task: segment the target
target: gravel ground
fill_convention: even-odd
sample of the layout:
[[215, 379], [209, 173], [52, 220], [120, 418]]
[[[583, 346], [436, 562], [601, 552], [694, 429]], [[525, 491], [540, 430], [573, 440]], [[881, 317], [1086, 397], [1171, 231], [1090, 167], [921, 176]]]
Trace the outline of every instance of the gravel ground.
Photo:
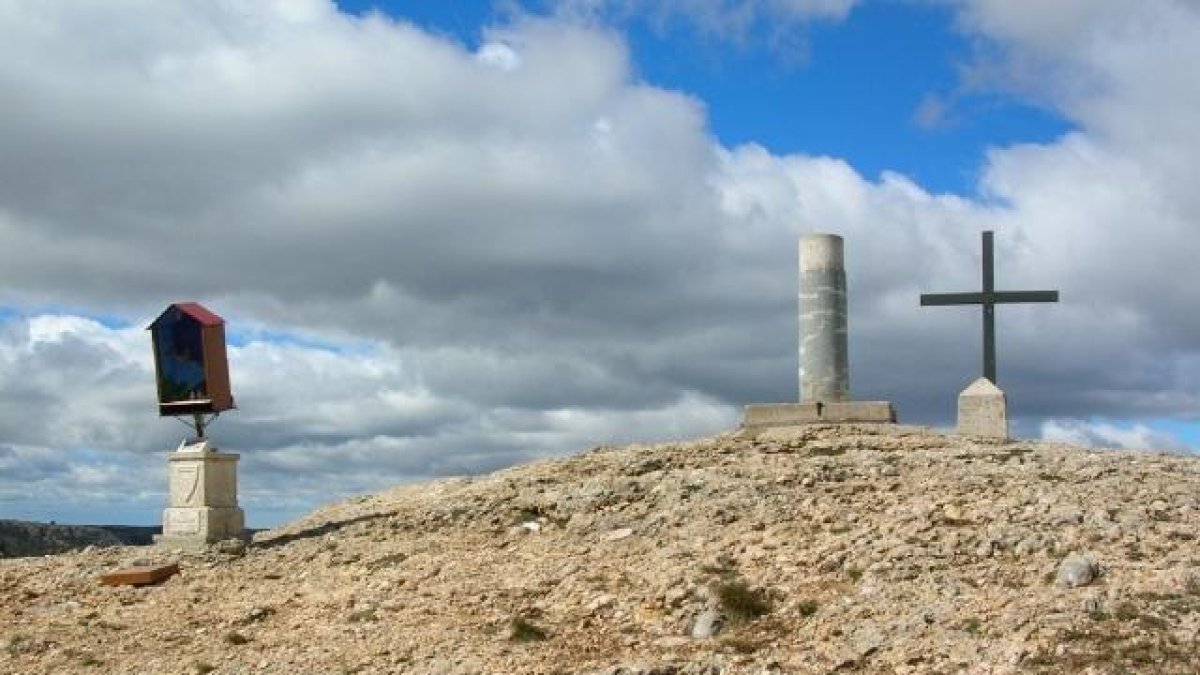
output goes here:
[[[685, 443], [603, 448], [481, 476], [413, 485], [327, 507], [287, 526], [258, 534], [248, 547], [226, 542], [199, 555], [141, 547], [95, 547], [59, 556], [0, 560], [0, 672], [15, 673], [676, 673], [1197, 673], [1200, 662], [1200, 457], [1091, 450], [1056, 444], [990, 442], [893, 425], [783, 427], [754, 435], [737, 432]], [[99, 574], [136, 562], [179, 562], [183, 573], [157, 586], [112, 588], [99, 585]]]

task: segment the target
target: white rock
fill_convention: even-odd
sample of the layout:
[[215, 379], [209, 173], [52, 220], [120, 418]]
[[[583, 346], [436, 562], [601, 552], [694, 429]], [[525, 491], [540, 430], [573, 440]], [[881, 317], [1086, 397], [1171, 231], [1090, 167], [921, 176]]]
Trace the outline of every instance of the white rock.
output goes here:
[[715, 636], [720, 630], [723, 622], [719, 611], [714, 608], [707, 608], [698, 615], [693, 625], [691, 633], [692, 637], [698, 639], [706, 639]]
[[1099, 574], [1100, 570], [1099, 564], [1088, 556], [1073, 554], [1062, 561], [1058, 568], [1056, 580], [1059, 585], [1071, 588], [1086, 586], [1094, 581]]
[[633, 534], [633, 529], [627, 527], [613, 530], [609, 532], [604, 536], [607, 541], [616, 541], [627, 538]]

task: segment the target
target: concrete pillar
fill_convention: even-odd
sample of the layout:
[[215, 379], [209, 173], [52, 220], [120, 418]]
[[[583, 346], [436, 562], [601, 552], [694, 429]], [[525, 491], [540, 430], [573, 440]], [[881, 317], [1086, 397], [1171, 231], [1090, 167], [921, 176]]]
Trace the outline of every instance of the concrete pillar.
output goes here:
[[811, 234], [801, 238], [799, 246], [799, 358], [800, 402], [830, 402], [843, 401], [849, 399], [846, 278], [844, 266], [843, 240], [840, 236], [827, 234]]

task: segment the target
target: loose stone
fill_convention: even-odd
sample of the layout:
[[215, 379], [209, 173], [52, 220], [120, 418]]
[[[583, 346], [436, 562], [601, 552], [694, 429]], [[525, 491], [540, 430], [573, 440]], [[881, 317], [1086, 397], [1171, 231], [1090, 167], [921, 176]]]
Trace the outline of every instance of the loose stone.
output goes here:
[[714, 636], [721, 630], [722, 619], [718, 610], [714, 608], [707, 608], [698, 615], [693, 626], [691, 633], [693, 638], [700, 639], [706, 639]]
[[1100, 567], [1098, 563], [1090, 557], [1082, 555], [1071, 555], [1062, 561], [1057, 572], [1056, 580], [1059, 585], [1071, 588], [1086, 586], [1092, 583], [1099, 575]]

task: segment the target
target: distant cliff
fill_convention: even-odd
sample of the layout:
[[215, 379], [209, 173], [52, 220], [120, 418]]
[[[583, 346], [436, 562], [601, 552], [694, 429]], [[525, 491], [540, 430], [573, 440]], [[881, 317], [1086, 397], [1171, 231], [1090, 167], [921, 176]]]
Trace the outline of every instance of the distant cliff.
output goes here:
[[96, 526], [62, 525], [10, 520], [0, 520], [0, 558], [25, 557], [59, 553], [88, 546], [116, 546], [124, 544], [138, 545], [151, 543], [151, 536], [159, 528], [124, 526]]

